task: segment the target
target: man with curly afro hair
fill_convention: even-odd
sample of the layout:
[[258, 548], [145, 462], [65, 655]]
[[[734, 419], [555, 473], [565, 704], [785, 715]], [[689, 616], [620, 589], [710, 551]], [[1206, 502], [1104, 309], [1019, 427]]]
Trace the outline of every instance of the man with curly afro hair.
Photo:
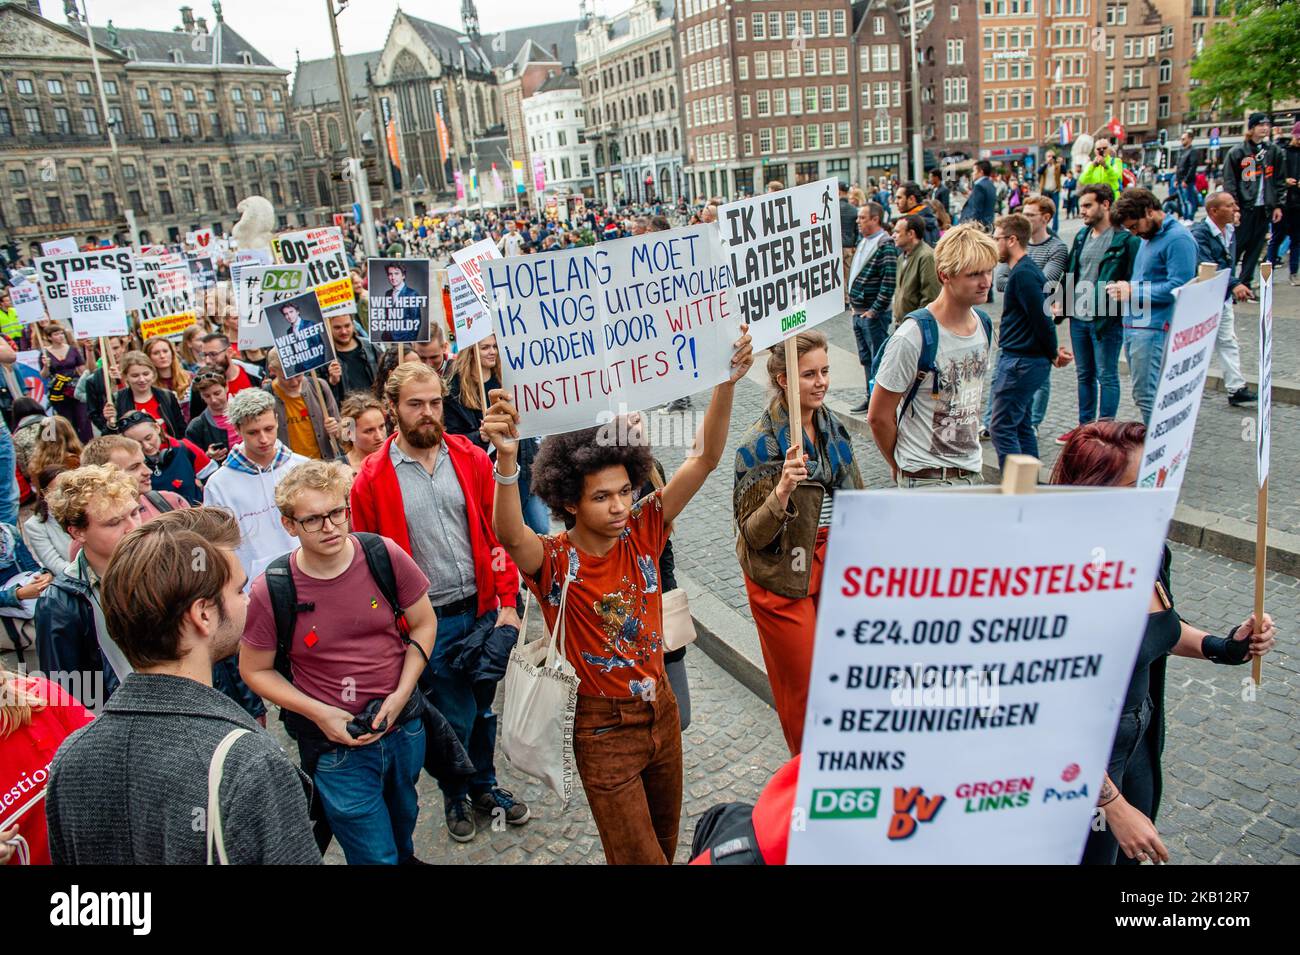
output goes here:
[[716, 387], [688, 458], [662, 489], [635, 502], [635, 494], [651, 474], [652, 454], [641, 440], [630, 440], [621, 420], [604, 427], [548, 437], [533, 466], [532, 489], [567, 526], [555, 536], [540, 536], [524, 524], [518, 488], [518, 414], [505, 389], [493, 389], [480, 433], [496, 447], [493, 529], [539, 602], [551, 633], [563, 613], [567, 657], [580, 678], [573, 736], [574, 756], [609, 864], [672, 864], [677, 844], [682, 796], [682, 749], [678, 706], [664, 669], [662, 593], [660, 561], [670, 526], [721, 460], [729, 428], [735, 384], [753, 364], [752, 344], [745, 325], [734, 350], [730, 379]]

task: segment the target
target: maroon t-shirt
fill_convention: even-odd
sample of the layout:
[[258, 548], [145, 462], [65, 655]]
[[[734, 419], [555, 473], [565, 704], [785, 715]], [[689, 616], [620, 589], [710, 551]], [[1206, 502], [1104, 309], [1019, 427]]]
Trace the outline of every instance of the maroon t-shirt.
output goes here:
[[[334, 579], [323, 580], [307, 576], [298, 569], [296, 550], [289, 559], [299, 603], [315, 603], [314, 610], [298, 612], [289, 658], [294, 686], [309, 696], [357, 715], [371, 699], [385, 697], [396, 689], [407, 648], [398, 634], [391, 609], [370, 574], [360, 542], [353, 536], [354, 558], [346, 570]], [[276, 630], [265, 575], [259, 575], [252, 585], [243, 642], [259, 651], [276, 649]], [[390, 540], [386, 541], [397, 585], [398, 601], [406, 609], [426, 595], [430, 583], [411, 557]]]

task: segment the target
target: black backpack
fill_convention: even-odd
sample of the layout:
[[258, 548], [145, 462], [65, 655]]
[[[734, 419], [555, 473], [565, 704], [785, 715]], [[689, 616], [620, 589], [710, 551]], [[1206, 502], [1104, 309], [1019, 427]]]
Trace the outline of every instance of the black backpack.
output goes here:
[[[275, 618], [277, 642], [274, 668], [292, 683], [289, 655], [298, 612], [315, 610], [314, 603], [300, 603], [297, 598], [296, 588], [290, 567], [290, 554], [284, 554], [272, 561], [267, 567], [265, 572], [269, 596]], [[352, 536], [360, 545], [370, 573], [393, 613], [397, 631], [403, 642], [408, 645], [415, 645], [424, 656], [423, 649], [411, 639], [409, 623], [398, 600], [395, 575], [384, 538], [380, 535], [355, 531]]]

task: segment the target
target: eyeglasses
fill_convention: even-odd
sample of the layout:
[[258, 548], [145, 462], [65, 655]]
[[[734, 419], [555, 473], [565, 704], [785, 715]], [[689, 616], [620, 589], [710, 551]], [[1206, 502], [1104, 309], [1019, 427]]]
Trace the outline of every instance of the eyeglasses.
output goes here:
[[350, 506], [345, 505], [332, 510], [324, 515], [313, 515], [303, 518], [294, 517], [293, 520], [308, 532], [315, 533], [323, 529], [326, 519], [335, 527], [346, 526], [350, 513]]

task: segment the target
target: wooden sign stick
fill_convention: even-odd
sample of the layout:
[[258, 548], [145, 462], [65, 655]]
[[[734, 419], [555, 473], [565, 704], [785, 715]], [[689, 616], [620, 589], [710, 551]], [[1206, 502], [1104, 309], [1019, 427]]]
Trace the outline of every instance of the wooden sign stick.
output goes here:
[[[1266, 475], [1257, 492], [1256, 548], [1254, 573], [1255, 577], [1254, 612], [1257, 626], [1262, 626], [1264, 613], [1265, 579], [1267, 560], [1268, 488], [1268, 479]], [[1260, 685], [1262, 678], [1262, 658], [1257, 656], [1252, 659], [1252, 679], [1256, 686]], [[1260, 266], [1261, 284], [1271, 280], [1273, 268], [1272, 264], [1266, 263]]]
[[98, 340], [101, 357], [101, 362], [106, 391], [106, 399], [111, 402], [114, 397], [114, 390], [111, 379], [109, 368], [109, 363], [110, 355], [106, 337], [100, 336]]
[[783, 341], [787, 382], [786, 391], [790, 432], [790, 446], [802, 455], [803, 451], [802, 440], [803, 436], [796, 337], [791, 336]]
[[488, 407], [486, 396], [484, 372], [481, 362], [481, 356], [479, 348], [479, 343], [475, 343], [474, 348], [477, 367], [479, 387], [481, 406], [484, 414], [486, 414]]

